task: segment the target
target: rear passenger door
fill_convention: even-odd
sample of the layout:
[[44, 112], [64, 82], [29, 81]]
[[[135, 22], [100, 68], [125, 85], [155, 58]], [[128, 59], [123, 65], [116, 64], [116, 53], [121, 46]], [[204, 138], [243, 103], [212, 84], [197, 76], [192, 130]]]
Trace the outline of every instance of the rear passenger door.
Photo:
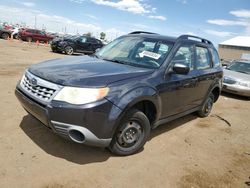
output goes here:
[[91, 52], [96, 52], [94, 51], [98, 48], [98, 44], [96, 40], [97, 39], [91, 38], [87, 38], [87, 42], [89, 46], [88, 51]]
[[89, 47], [90, 49], [89, 44], [88, 42], [87, 44], [87, 37], [83, 36], [82, 36], [78, 38], [76, 42], [76, 51], [79, 52], [83, 52], [81, 53], [89, 51]]
[[198, 94], [199, 99], [197, 102], [199, 106], [203, 101], [211, 85], [213, 84], [215, 76], [214, 72], [212, 70], [212, 58], [211, 54], [209, 50], [206, 46], [202, 46], [198, 45], [195, 48], [195, 68], [197, 76], [198, 82], [198, 89], [199, 87]]
[[39, 30], [33, 30], [33, 39], [36, 41], [41, 41], [40, 32]]

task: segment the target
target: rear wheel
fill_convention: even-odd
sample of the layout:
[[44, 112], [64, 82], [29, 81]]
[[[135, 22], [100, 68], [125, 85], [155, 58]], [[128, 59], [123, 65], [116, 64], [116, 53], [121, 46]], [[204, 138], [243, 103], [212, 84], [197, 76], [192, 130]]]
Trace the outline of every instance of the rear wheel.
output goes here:
[[213, 92], [212, 94], [211, 92], [205, 101], [201, 109], [201, 110], [198, 111], [198, 115], [201, 117], [207, 117], [210, 113], [212, 109], [214, 101], [214, 97]]
[[32, 37], [26, 37], [26, 41], [28, 42], [32, 42]]
[[65, 49], [65, 53], [68, 55], [72, 55], [74, 52], [74, 50], [72, 46], [66, 46]]
[[11, 37], [10, 36], [8, 33], [7, 33], [2, 33], [1, 37], [6, 40]]
[[133, 154], [139, 151], [143, 146], [147, 140], [149, 136], [151, 128], [150, 123], [146, 115], [142, 112], [136, 109], [131, 109], [125, 116], [121, 122], [120, 126], [117, 129], [113, 137], [113, 139], [110, 145], [109, 149], [115, 154], [124, 156]]

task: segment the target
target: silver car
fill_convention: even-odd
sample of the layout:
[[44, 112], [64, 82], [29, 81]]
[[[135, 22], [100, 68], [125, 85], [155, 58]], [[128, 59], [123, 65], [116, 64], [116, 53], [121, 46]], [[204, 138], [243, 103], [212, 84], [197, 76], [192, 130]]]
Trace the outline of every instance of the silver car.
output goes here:
[[227, 92], [244, 96], [250, 97], [250, 61], [244, 61], [238, 60], [240, 61], [235, 61], [224, 69], [224, 70], [223, 91]]

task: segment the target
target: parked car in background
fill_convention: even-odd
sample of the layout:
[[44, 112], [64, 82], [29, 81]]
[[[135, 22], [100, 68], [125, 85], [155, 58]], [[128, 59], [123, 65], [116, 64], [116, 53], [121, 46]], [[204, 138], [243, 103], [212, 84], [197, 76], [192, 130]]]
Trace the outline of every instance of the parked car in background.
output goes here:
[[234, 60], [227, 60], [223, 59], [222, 61], [221, 59], [221, 63], [223, 67], [226, 67], [230, 65], [233, 61]]
[[87, 36], [72, 36], [68, 37], [63, 37], [52, 40], [51, 44], [51, 48], [53, 52], [64, 52], [68, 55], [71, 55], [76, 52], [79, 53], [91, 54], [95, 53], [96, 49], [101, 48], [103, 47], [103, 43], [99, 40], [95, 38]]
[[250, 97], [250, 61], [241, 60], [237, 60], [232, 63], [224, 69], [223, 89], [223, 91], [227, 92], [244, 96]]
[[44, 31], [36, 29], [23, 29], [18, 33], [18, 37], [25, 41], [31, 42], [33, 41], [37, 41], [50, 42], [54, 37], [50, 35], [49, 35]]
[[[120, 155], [129, 155], [138, 152], [149, 138], [151, 129], [177, 118], [195, 112], [201, 117], [209, 116], [214, 103], [218, 100], [221, 90], [223, 73], [217, 51], [211, 42], [205, 39], [193, 36], [183, 35], [177, 38], [139, 31], [118, 38], [101, 49], [92, 56], [80, 56], [46, 61], [29, 67], [24, 74], [21, 80], [17, 85], [15, 93], [24, 108], [56, 133], [79, 144], [107, 147], [114, 153]], [[75, 42], [88, 39], [83, 36], [70, 39]]]
[[13, 33], [9, 30], [7, 30], [3, 28], [1, 29], [0, 30], [0, 38], [7, 40], [7, 39], [11, 37], [11, 33]]

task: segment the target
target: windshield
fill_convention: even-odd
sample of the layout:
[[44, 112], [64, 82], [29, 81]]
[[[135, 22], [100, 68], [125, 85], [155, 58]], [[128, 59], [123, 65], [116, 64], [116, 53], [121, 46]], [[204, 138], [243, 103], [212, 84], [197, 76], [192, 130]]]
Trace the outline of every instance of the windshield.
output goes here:
[[118, 63], [129, 64], [127, 65], [138, 66], [148, 68], [158, 68], [164, 61], [171, 49], [172, 44], [165, 41], [158, 40], [135, 36], [128, 37], [121, 37], [115, 40], [104, 47], [99, 51], [96, 54], [97, 57], [100, 58]]
[[234, 62], [234, 63], [227, 67], [226, 69], [234, 71], [243, 73], [248, 74], [250, 74], [250, 63], [242, 62]]

